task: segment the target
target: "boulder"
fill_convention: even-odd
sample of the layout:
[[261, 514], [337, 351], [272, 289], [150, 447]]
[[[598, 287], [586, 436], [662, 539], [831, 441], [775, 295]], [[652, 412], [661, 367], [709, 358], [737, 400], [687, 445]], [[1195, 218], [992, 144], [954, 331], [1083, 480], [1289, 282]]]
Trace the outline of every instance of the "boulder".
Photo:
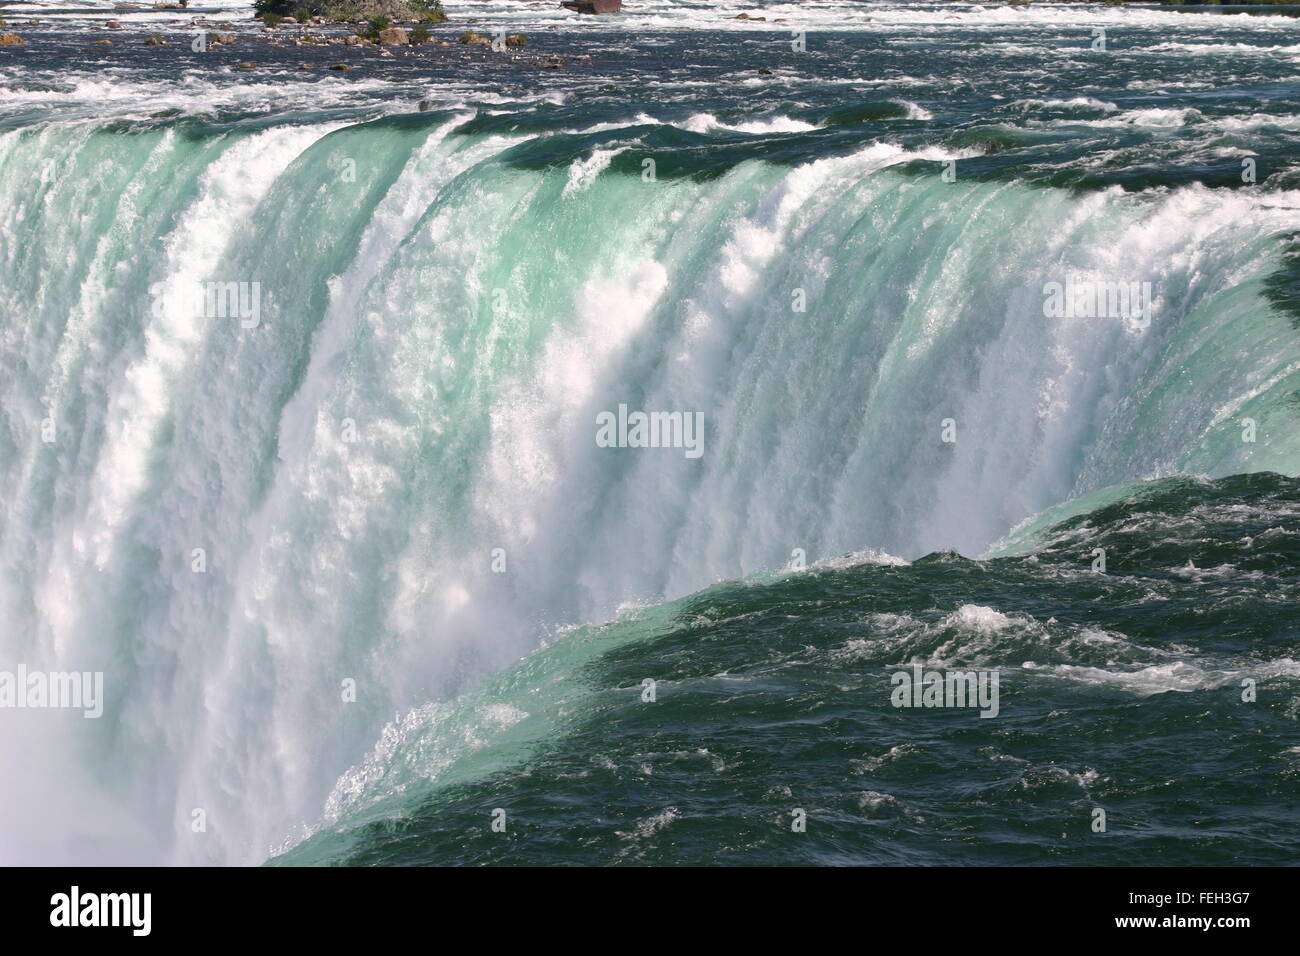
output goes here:
[[621, 0], [562, 0], [561, 6], [576, 12], [587, 14], [601, 14], [621, 12]]
[[299, 10], [305, 10], [312, 24], [341, 23], [367, 24], [379, 17], [387, 18], [390, 23], [443, 22], [445, 14], [440, 16], [421, 4], [413, 4], [404, 0], [293, 0], [292, 4], [275, 5], [296, 16]]
[[378, 43], [382, 46], [409, 45], [409, 38], [406, 30], [400, 27], [390, 27], [378, 32]]
[[19, 35], [12, 33], [4, 33], [0, 35], [0, 46], [11, 46], [24, 45], [24, 41]]

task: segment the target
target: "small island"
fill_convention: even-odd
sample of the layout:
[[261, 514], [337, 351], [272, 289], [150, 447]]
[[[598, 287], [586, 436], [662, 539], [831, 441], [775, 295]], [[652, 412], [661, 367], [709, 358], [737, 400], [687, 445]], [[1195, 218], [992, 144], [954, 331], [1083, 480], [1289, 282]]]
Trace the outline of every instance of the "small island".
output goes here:
[[[434, 24], [447, 22], [448, 18], [440, 0], [254, 0], [253, 7], [255, 17], [274, 23], [287, 19], [293, 19], [300, 23], [368, 23], [381, 19], [391, 23]], [[604, 14], [621, 12], [623, 0], [563, 0], [559, 5], [575, 12], [586, 14]]]
[[440, 0], [253, 0], [254, 15], [273, 24], [289, 18], [301, 23], [367, 23], [380, 19], [393, 23], [434, 24], [447, 22], [448, 18]]

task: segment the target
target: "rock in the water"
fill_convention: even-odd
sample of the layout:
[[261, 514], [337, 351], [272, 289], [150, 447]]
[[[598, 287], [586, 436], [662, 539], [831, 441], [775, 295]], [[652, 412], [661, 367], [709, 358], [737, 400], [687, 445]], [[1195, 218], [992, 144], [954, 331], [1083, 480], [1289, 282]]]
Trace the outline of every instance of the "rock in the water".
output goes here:
[[341, 23], [367, 24], [378, 18], [385, 18], [391, 23], [437, 23], [446, 21], [446, 13], [433, 7], [431, 0], [427, 3], [404, 0], [294, 0], [290, 3], [275, 3], [284, 13], [292, 13], [296, 18], [303, 10], [312, 24]]
[[588, 14], [601, 14], [621, 12], [621, 0], [562, 0], [561, 6], [576, 12]]
[[24, 45], [24, 41], [18, 34], [11, 33], [0, 34], [0, 46], [9, 46]]
[[402, 27], [390, 27], [378, 32], [378, 43], [382, 46], [409, 45], [409, 38], [407, 32]]

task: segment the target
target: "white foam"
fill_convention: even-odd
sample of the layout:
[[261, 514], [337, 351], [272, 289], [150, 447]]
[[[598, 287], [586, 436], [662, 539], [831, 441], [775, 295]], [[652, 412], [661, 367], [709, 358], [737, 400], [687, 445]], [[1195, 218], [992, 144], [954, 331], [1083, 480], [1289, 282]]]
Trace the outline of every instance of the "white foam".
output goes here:
[[612, 149], [596, 149], [585, 159], [576, 159], [569, 167], [568, 180], [561, 195], [567, 199], [589, 188], [603, 171], [607, 169], [615, 156], [626, 151], [627, 147]]
[[1183, 693], [1237, 686], [1245, 679], [1300, 678], [1300, 663], [1288, 658], [1246, 667], [1216, 669], [1185, 661], [1173, 661], [1151, 665], [1135, 670], [1115, 670], [1064, 664], [1041, 665], [1026, 661], [1023, 666], [1026, 670], [1037, 671], [1084, 684], [1118, 689], [1144, 697], [1173, 692]]

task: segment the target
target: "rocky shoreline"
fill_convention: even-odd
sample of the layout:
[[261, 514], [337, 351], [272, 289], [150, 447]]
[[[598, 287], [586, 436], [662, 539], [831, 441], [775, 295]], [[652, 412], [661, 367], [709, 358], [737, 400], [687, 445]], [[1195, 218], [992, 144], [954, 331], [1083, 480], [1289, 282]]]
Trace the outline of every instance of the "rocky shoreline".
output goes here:
[[[254, 12], [257, 17], [269, 16], [295, 19], [299, 22], [352, 23], [368, 23], [381, 18], [393, 23], [414, 24], [432, 24], [449, 22], [440, 0], [254, 0]], [[559, 0], [558, 5], [578, 13], [591, 14], [605, 14], [621, 12], [622, 0]]]
[[[363, 71], [368, 60], [404, 61], [412, 66], [436, 67], [449, 59], [474, 60], [522, 69], [558, 70], [591, 62], [591, 54], [531, 53], [526, 33], [507, 33], [495, 27], [490, 33], [477, 17], [454, 22], [407, 21], [400, 25], [380, 16], [363, 25], [351, 22], [334, 23], [322, 16], [300, 21], [274, 18], [233, 21], [225, 18], [197, 15], [156, 23], [141, 24], [105, 19], [75, 32], [79, 48], [106, 58], [123, 55], [141, 47], [162, 48], [183, 56], [215, 57], [215, 64], [242, 71], [326, 70], [340, 72]], [[14, 47], [14, 56], [55, 46], [66, 49], [71, 38], [64, 25], [35, 17], [8, 24], [0, 19], [0, 47]], [[21, 28], [25, 36], [11, 30]]]
[[[146, 25], [131, 22], [126, 27], [111, 16], [147, 9], [186, 12], [188, 0], [148, 4], [116, 3], [106, 19], [89, 26], [88, 30], [123, 31], [113, 37], [89, 41], [88, 49], [100, 53], [136, 44], [155, 47], [188, 46], [195, 54], [243, 49], [267, 51], [286, 48], [343, 47], [360, 52], [368, 48], [379, 56], [392, 57], [394, 48], [478, 48], [484, 52], [502, 54], [528, 45], [527, 34], [493, 31], [491, 35], [468, 28], [481, 22], [473, 17], [452, 23], [439, 0], [254, 0], [251, 20], [230, 21], [225, 14], [211, 18], [203, 14]], [[557, 0], [557, 4], [580, 14], [607, 14], [621, 11], [621, 0]], [[569, 60], [587, 61], [590, 55], [525, 57], [509, 52], [510, 62], [546, 69], [563, 69]], [[28, 40], [13, 32], [0, 17], [0, 47], [28, 47]], [[32, 16], [13, 25], [36, 26], [55, 23]], [[340, 61], [326, 68], [346, 72], [359, 65]], [[259, 69], [259, 64], [249, 60], [233, 64], [238, 69]], [[315, 69], [313, 62], [300, 63], [299, 69]]]

